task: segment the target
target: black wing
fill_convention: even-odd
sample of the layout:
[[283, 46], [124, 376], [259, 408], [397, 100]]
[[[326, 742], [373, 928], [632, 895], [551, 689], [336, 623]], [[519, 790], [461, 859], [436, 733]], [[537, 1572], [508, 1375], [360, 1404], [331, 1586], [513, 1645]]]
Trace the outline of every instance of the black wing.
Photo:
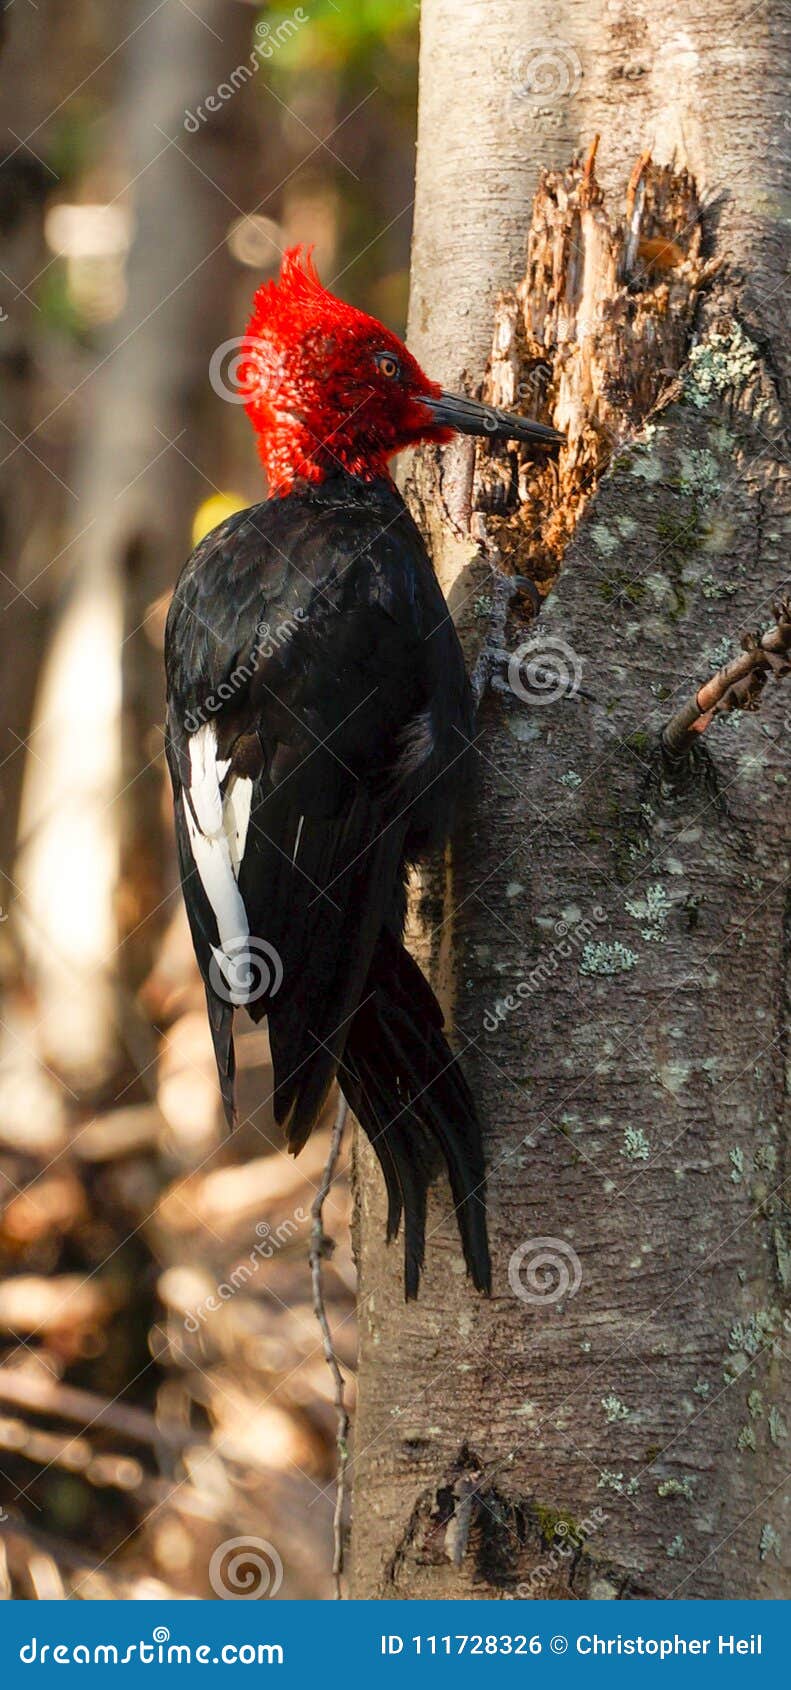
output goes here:
[[274, 500], [233, 517], [200, 544], [180, 578], [167, 622], [168, 756], [173, 781], [183, 888], [199, 964], [203, 974], [226, 1111], [232, 1115], [233, 1081], [232, 1007], [243, 1002], [256, 1020], [268, 1015], [275, 1079], [275, 1114], [287, 1125], [290, 1148], [298, 1150], [315, 1122], [337, 1071], [382, 927], [401, 933], [404, 861], [446, 825], [471, 731], [469, 691], [458, 642], [420, 536], [394, 490], [364, 488], [343, 476], [336, 484]]

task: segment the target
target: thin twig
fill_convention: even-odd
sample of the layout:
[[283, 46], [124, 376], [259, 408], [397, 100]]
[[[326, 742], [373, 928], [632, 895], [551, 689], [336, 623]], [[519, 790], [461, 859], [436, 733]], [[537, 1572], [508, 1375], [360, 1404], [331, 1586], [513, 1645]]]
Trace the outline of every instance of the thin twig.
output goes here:
[[343, 1530], [343, 1514], [346, 1491], [346, 1476], [349, 1457], [348, 1441], [349, 1417], [345, 1402], [345, 1383], [334, 1345], [327, 1315], [322, 1278], [322, 1262], [332, 1252], [333, 1244], [324, 1230], [323, 1209], [335, 1175], [348, 1109], [345, 1098], [341, 1094], [333, 1128], [329, 1154], [311, 1210], [312, 1221], [310, 1255], [313, 1295], [313, 1309], [321, 1331], [324, 1354], [335, 1384], [334, 1403], [337, 1414], [336, 1444], [338, 1453], [336, 1496], [333, 1521], [333, 1572], [336, 1599], [343, 1597], [342, 1578], [344, 1563]]
[[742, 653], [719, 670], [676, 712], [662, 733], [662, 748], [673, 758], [682, 757], [695, 742], [695, 737], [705, 731], [714, 715], [736, 709], [756, 710], [766, 678], [771, 672], [777, 679], [791, 671], [791, 599], [775, 607], [776, 624], [763, 633], [745, 635], [742, 640]]

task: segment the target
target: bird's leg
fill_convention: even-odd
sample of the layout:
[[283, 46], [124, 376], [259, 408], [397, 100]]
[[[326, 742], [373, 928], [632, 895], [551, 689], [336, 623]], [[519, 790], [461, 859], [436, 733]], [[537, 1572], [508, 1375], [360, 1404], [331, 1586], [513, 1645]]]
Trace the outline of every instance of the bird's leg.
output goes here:
[[491, 575], [490, 602], [487, 612], [488, 623], [484, 640], [472, 669], [470, 679], [477, 712], [489, 687], [496, 691], [510, 691], [506, 677], [512, 654], [507, 648], [507, 623], [510, 607], [518, 593], [525, 593], [530, 600], [534, 618], [539, 614], [542, 600], [535, 585], [528, 577], [504, 574], [494, 562], [490, 562]]

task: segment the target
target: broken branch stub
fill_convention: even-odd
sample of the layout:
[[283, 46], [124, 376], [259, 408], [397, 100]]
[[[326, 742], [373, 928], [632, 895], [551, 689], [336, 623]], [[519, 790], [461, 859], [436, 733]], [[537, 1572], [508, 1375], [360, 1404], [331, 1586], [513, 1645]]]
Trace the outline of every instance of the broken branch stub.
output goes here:
[[785, 599], [775, 608], [776, 624], [763, 633], [750, 633], [742, 636], [742, 653], [719, 669], [669, 721], [662, 735], [663, 750], [673, 757], [683, 756], [694, 742], [695, 736], [704, 732], [715, 715], [734, 710], [757, 710], [766, 679], [771, 675], [778, 679], [791, 673], [791, 599]]
[[655, 165], [643, 154], [631, 177], [622, 216], [611, 213], [594, 175], [595, 146], [584, 164], [577, 159], [565, 171], [545, 173], [537, 191], [527, 246], [526, 276], [514, 291], [501, 294], [496, 309], [493, 351], [485, 386], [485, 400], [551, 422], [567, 436], [557, 461], [535, 462], [522, 447], [485, 444], [478, 451], [474, 497], [488, 550], [505, 556], [509, 570], [533, 578], [543, 595], [551, 588], [580, 515], [614, 454], [671, 391], [687, 354], [698, 296], [717, 268], [717, 261], [701, 258], [701, 211], [695, 184], [689, 173]]

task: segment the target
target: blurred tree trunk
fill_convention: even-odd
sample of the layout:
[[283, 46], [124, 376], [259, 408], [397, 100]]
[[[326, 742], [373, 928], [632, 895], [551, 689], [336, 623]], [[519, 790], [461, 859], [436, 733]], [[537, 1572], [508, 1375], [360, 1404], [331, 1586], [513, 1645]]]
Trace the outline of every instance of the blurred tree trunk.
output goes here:
[[[487, 1126], [494, 1293], [487, 1304], [468, 1289], [445, 1189], [430, 1209], [428, 1267], [418, 1304], [403, 1306], [399, 1249], [385, 1250], [381, 1180], [367, 1147], [358, 1145], [361, 1362], [354, 1470], [353, 1587], [356, 1597], [779, 1596], [789, 1553], [780, 1515], [789, 1423], [782, 1302], [790, 1278], [784, 1155], [788, 1128], [788, 696], [770, 683], [759, 717], [726, 718], [707, 732], [705, 761], [682, 786], [655, 781], [657, 736], [667, 718], [722, 660], [717, 648], [769, 622], [784, 579], [785, 462], [779, 442], [789, 351], [785, 340], [788, 16], [775, 1], [743, 30], [733, 0], [676, 1], [660, 15], [646, 2], [523, 6], [514, 0], [424, 0], [410, 345], [432, 373], [450, 386], [480, 384], [497, 319], [507, 376], [519, 396], [520, 347], [514, 300], [496, 308], [496, 293], [520, 281], [540, 168], [560, 168], [599, 131], [599, 173], [612, 217], [642, 151], [689, 169], [716, 204], [704, 218], [705, 237], [722, 264], [698, 308], [698, 347], [670, 404], [598, 482], [534, 633], [546, 665], [565, 667], [567, 684], [532, 696], [522, 677], [486, 696], [479, 724], [480, 792], [447, 864], [423, 878], [414, 943], [444, 996]], [[531, 502], [481, 462], [466, 442], [414, 464], [409, 492], [474, 659], [488, 574], [476, 542], [539, 579], [542, 536], [528, 545]], [[601, 296], [590, 206], [567, 245], [563, 286], [572, 324], [584, 289]], [[515, 601], [498, 638], [513, 653], [532, 633]], [[531, 245], [534, 285], [558, 258]], [[566, 392], [555, 413], [571, 428]]]
[[[0, 684], [2, 795], [0, 802], [0, 870], [4, 876], [12, 871], [24, 764], [24, 743], [29, 733], [39, 659], [49, 623], [49, 596], [41, 561], [56, 554], [64, 509], [72, 502], [63, 478], [64, 466], [48, 444], [32, 442], [22, 448], [52, 390], [40, 305], [36, 299], [37, 284], [48, 263], [43, 233], [43, 204], [59, 180], [38, 135], [31, 136], [33, 150], [23, 143], [39, 113], [56, 104], [62, 86], [55, 78], [70, 74], [59, 24], [40, 9], [19, 8], [5, 12], [0, 23], [0, 90], [4, 129], [0, 143], [0, 238], [3, 248], [0, 275]], [[7, 907], [13, 898], [13, 886], [3, 884], [0, 902]], [[73, 40], [73, 18], [68, 26]]]
[[[115, 143], [127, 179], [135, 232], [126, 270], [126, 303], [89, 379], [87, 416], [76, 477], [80, 501], [69, 555], [71, 567], [38, 701], [40, 765], [29, 766], [25, 815], [35, 835], [23, 865], [25, 884], [48, 938], [34, 950], [50, 1056], [59, 1070], [78, 1076], [114, 1064], [112, 959], [120, 940], [119, 972], [134, 987], [145, 976], [167, 914], [162, 902], [174, 884], [162, 807], [162, 601], [190, 549], [192, 517], [199, 503], [218, 491], [217, 401], [209, 383], [208, 357], [228, 335], [235, 270], [225, 240], [230, 225], [251, 202], [254, 161], [247, 110], [255, 85], [218, 100], [214, 92], [251, 53], [251, 13], [233, 0], [199, 0], [192, 9], [160, 7], [125, 49]], [[185, 129], [185, 117], [210, 96], [218, 110], [204, 122]], [[80, 973], [79, 992], [74, 991], [74, 961]]]

